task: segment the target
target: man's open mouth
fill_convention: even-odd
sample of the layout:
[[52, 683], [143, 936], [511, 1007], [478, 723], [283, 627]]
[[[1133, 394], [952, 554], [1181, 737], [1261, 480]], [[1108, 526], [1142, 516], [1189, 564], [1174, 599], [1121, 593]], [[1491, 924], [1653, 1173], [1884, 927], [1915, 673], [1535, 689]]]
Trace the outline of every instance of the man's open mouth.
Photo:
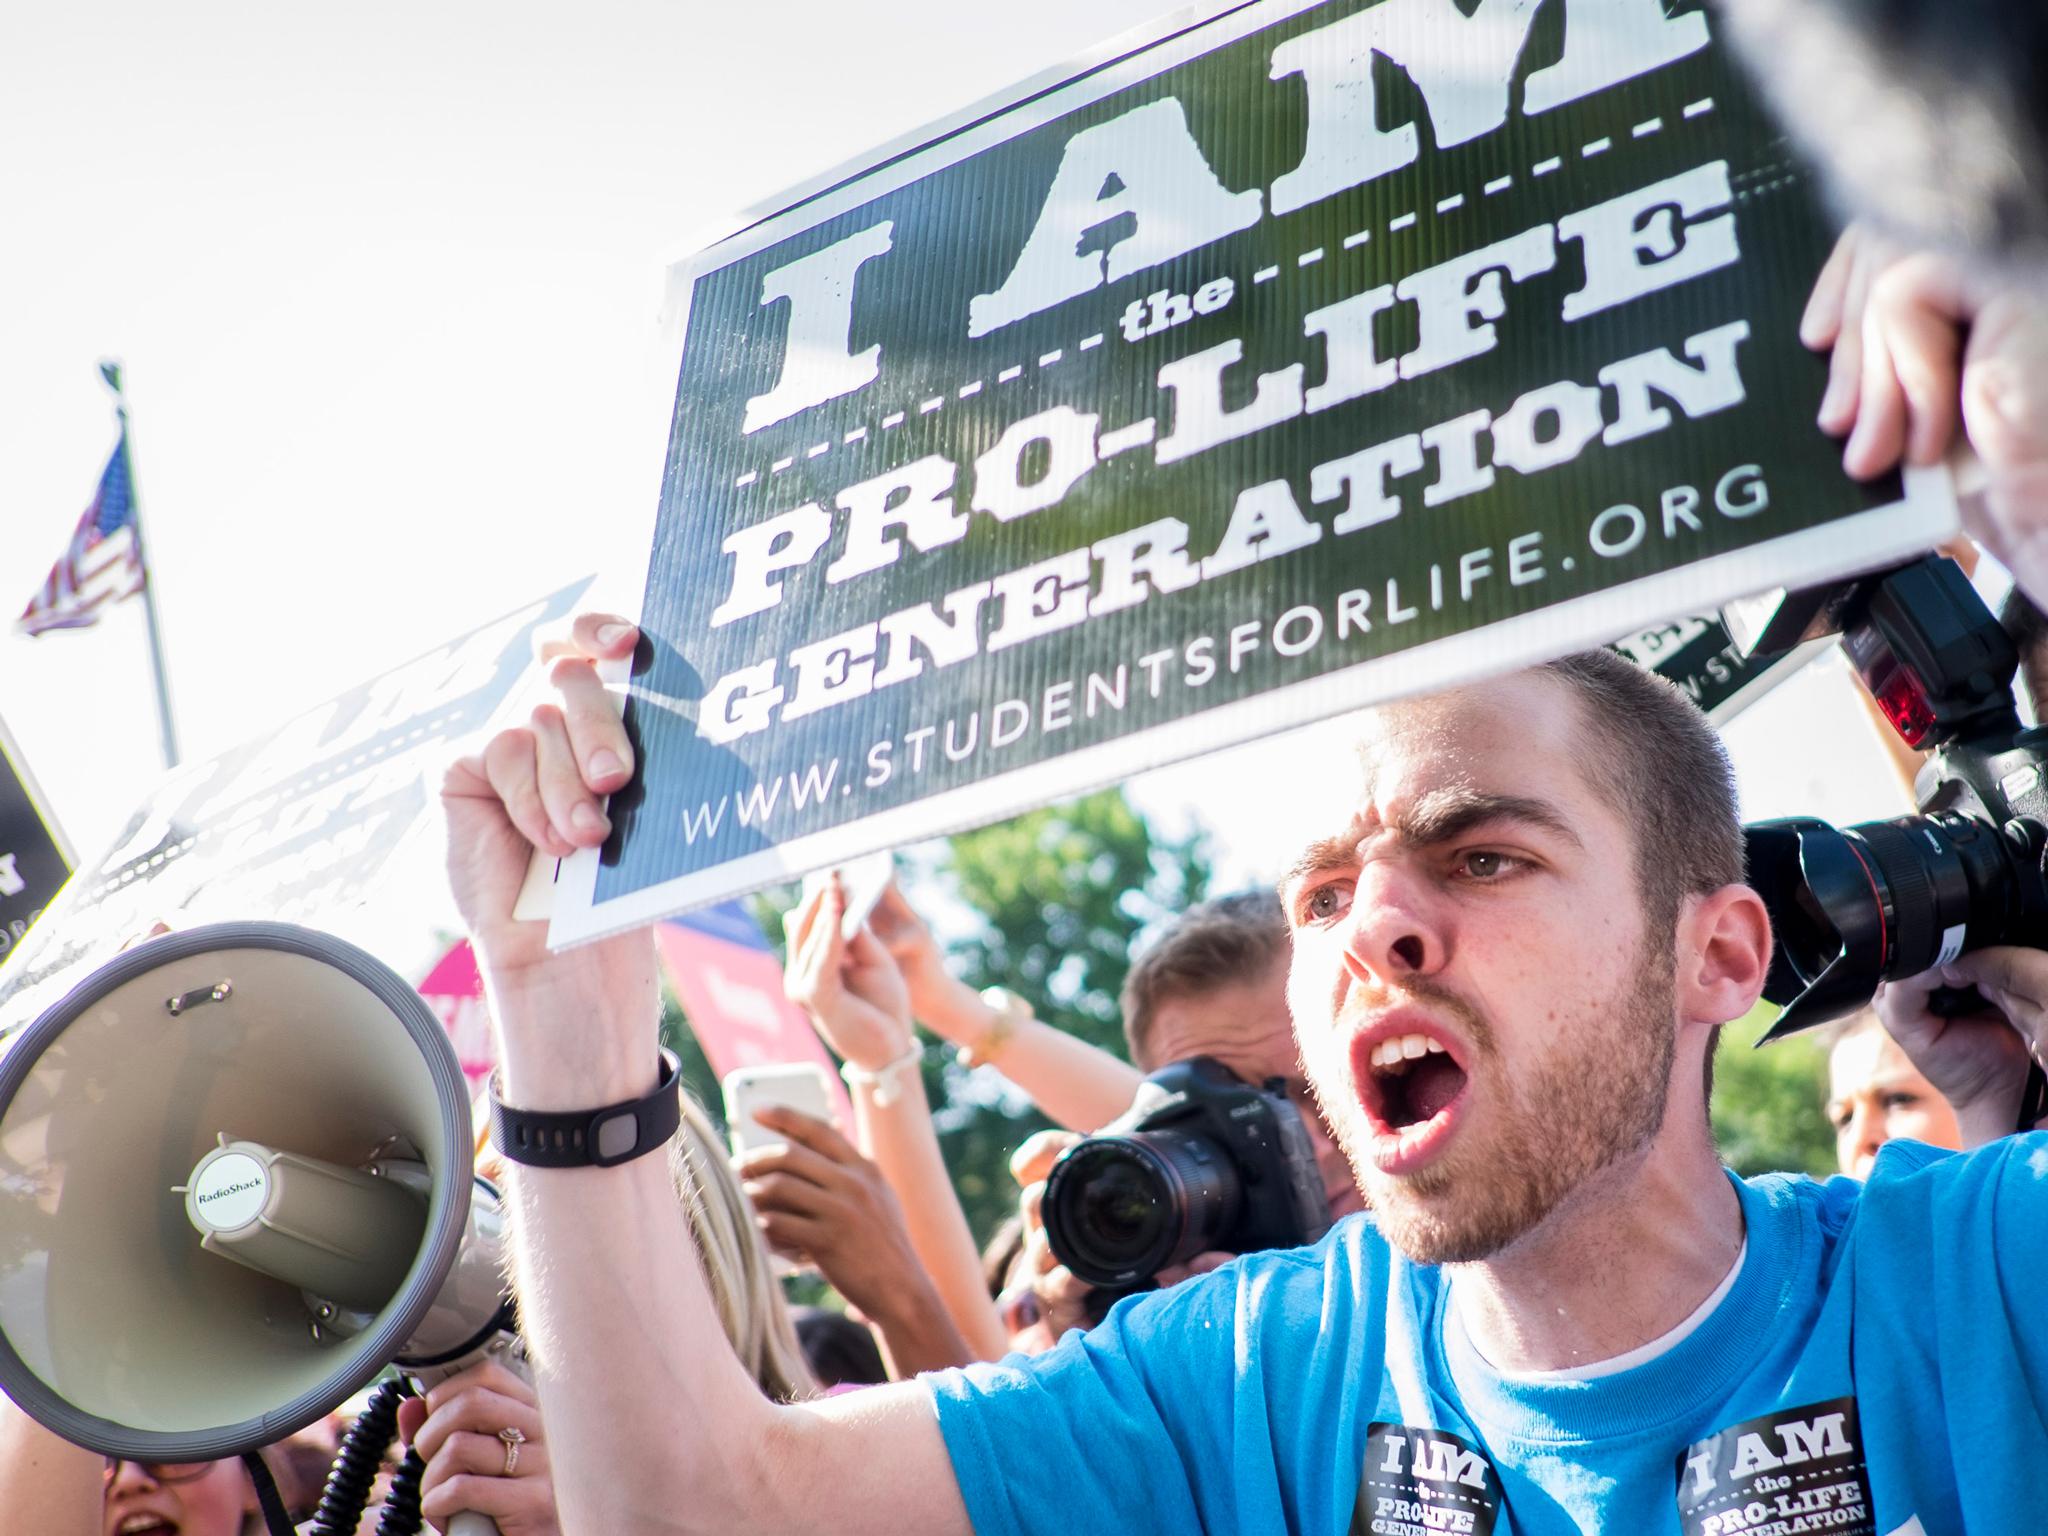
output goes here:
[[1395, 1174], [1413, 1170], [1434, 1156], [1452, 1130], [1456, 1110], [1468, 1087], [1468, 1073], [1441, 1039], [1417, 1030], [1380, 1037], [1356, 1059], [1359, 1097], [1370, 1122], [1376, 1145], [1374, 1159], [1384, 1173]]
[[1466, 1074], [1440, 1042], [1422, 1034], [1409, 1034], [1381, 1040], [1370, 1053], [1367, 1078], [1376, 1104], [1367, 1105], [1386, 1129], [1399, 1132], [1437, 1117], [1458, 1097], [1467, 1082]]

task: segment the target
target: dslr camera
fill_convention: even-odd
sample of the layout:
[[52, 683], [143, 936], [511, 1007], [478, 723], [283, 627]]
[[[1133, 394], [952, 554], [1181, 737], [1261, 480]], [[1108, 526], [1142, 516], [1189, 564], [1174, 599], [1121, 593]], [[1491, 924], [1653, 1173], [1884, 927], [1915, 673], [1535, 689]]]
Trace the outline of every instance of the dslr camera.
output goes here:
[[[1920, 814], [1838, 828], [1808, 817], [1761, 822], [1746, 827], [1749, 880], [1768, 906], [1776, 944], [1764, 994], [1784, 1009], [1765, 1039], [1812, 1027], [1867, 1005], [1881, 982], [1915, 975], [1969, 951], [2000, 944], [2048, 948], [2048, 728], [2021, 728], [2012, 695], [2017, 649], [1952, 560], [1932, 557], [1845, 585], [1788, 596], [1751, 648], [1758, 655], [1839, 631], [1849, 659], [1892, 727], [1909, 746], [1929, 752], [1915, 780]], [[1939, 989], [1929, 999], [1934, 1012], [1953, 1015], [1983, 1006], [1973, 990]], [[2044, 1086], [2036, 1070], [2027, 1100], [2037, 1117]]]
[[1145, 1288], [1159, 1270], [1212, 1250], [1243, 1252], [1311, 1243], [1329, 1230], [1329, 1210], [1313, 1147], [1280, 1078], [1249, 1085], [1213, 1058], [1199, 1057], [1165, 1066], [1142, 1084], [1128, 1113], [1103, 1131], [1072, 1146], [1052, 1168], [1041, 1207], [1051, 1250], [1071, 1272], [1099, 1289], [1121, 1292]]

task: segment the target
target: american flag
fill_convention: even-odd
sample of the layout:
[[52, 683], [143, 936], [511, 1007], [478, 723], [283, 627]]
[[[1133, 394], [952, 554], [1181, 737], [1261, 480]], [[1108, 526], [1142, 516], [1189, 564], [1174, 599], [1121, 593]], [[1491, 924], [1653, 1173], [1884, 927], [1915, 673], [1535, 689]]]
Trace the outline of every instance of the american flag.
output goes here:
[[124, 428], [98, 484], [96, 495], [76, 526], [68, 547], [19, 619], [16, 627], [32, 636], [53, 629], [86, 627], [98, 621], [102, 607], [142, 591], [147, 579], [135, 530], [135, 508]]

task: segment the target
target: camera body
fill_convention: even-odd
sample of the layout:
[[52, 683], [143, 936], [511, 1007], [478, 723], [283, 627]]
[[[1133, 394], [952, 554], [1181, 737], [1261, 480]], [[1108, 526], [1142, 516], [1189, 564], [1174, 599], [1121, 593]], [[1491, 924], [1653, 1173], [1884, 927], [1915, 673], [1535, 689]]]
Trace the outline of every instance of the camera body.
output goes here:
[[1127, 1291], [1148, 1285], [1159, 1270], [1207, 1251], [1247, 1252], [1314, 1242], [1330, 1228], [1329, 1208], [1313, 1146], [1280, 1078], [1249, 1085], [1213, 1058], [1199, 1057], [1167, 1066], [1146, 1079], [1124, 1117], [1063, 1153], [1050, 1174], [1042, 1206], [1049, 1246], [1069, 1271], [1098, 1288]]
[[[1921, 814], [1841, 828], [1808, 817], [1758, 823], [1746, 828], [1750, 881], [1767, 902], [1777, 943], [1764, 995], [1785, 1008], [1766, 1039], [1809, 1027], [1866, 1006], [1881, 981], [1913, 976], [1971, 950], [2008, 943], [2048, 949], [2048, 884], [2042, 861], [2048, 838], [2048, 729], [2022, 729], [2011, 698], [2016, 649], [1952, 561], [1934, 556], [1848, 585], [1788, 599], [1757, 648], [1840, 629], [1852, 663], [1891, 725], [1910, 746], [1932, 750], [1915, 779]], [[1936, 992], [1930, 1002], [1939, 1012], [1982, 1005], [1971, 995]]]

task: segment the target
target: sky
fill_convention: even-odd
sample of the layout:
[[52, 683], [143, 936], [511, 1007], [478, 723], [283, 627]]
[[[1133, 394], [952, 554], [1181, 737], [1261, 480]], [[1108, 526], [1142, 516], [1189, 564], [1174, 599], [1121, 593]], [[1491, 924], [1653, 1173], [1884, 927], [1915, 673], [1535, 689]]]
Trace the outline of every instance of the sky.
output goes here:
[[[110, 355], [126, 364], [135, 468], [184, 759], [200, 761], [586, 572], [631, 575], [650, 532], [667, 406], [656, 319], [663, 269], [787, 186], [1156, 17], [1160, 0], [1040, 0], [1021, 8], [906, 0], [884, 8], [763, 0], [744, 5], [436, 0], [433, 4], [67, 3], [14, 7], [0, 35], [0, 419], [0, 607], [12, 618], [61, 551], [114, 439], [113, 412], [94, 365]], [[157, 735], [140, 606], [131, 602], [91, 632], [0, 637], [0, 712], [81, 854], [94, 854], [158, 777]], [[1836, 663], [1794, 678], [1730, 730], [1748, 812], [1858, 819], [1907, 809]], [[1270, 741], [1133, 781], [1138, 802], [1169, 826], [1195, 816], [1215, 834], [1220, 886], [1271, 878], [1289, 749]]]

